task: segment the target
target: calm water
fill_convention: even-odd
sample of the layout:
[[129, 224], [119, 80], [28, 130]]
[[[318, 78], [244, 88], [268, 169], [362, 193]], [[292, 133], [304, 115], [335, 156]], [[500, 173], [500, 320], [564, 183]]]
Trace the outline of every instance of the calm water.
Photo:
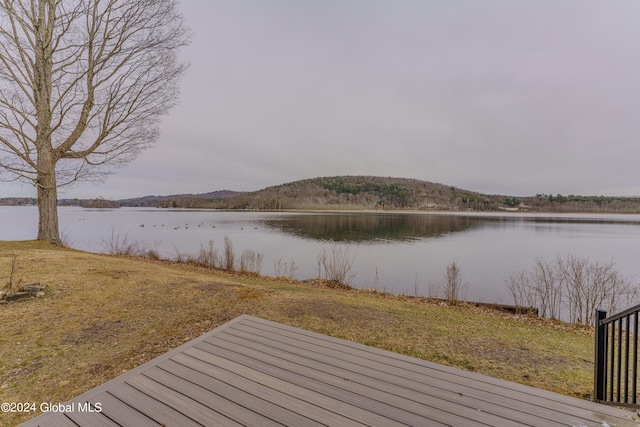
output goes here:
[[[640, 215], [574, 215], [442, 213], [272, 213], [122, 208], [113, 210], [96, 210], [68, 207], [60, 209], [60, 227], [65, 238], [73, 247], [96, 252], [104, 252], [104, 243], [113, 232], [142, 242], [165, 257], [175, 257], [176, 253], [195, 253], [211, 239], [221, 251], [225, 236], [229, 236], [237, 254], [248, 248], [263, 254], [262, 274], [274, 275], [277, 263], [295, 263], [296, 268], [294, 276], [299, 279], [317, 277], [317, 257], [323, 248], [329, 250], [335, 245], [348, 245], [354, 258], [352, 285], [410, 295], [433, 295], [432, 284], [443, 279], [447, 265], [454, 261], [458, 263], [468, 284], [466, 298], [470, 300], [505, 303], [512, 302], [504, 283], [506, 278], [517, 269], [530, 267], [536, 257], [552, 258], [572, 254], [607, 263], [612, 257], [619, 271], [638, 282], [640, 278]], [[0, 240], [22, 240], [36, 238], [37, 212], [35, 207], [0, 207]]]

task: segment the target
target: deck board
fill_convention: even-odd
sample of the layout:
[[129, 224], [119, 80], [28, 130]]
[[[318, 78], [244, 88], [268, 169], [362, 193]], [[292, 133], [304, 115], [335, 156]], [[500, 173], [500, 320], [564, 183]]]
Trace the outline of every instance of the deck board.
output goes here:
[[[228, 418], [236, 421], [242, 425], [258, 425], [266, 427], [276, 427], [282, 425], [265, 416], [268, 411], [263, 405], [257, 405], [257, 410], [249, 409], [241, 403], [247, 401], [232, 393], [227, 394], [223, 391], [229, 392], [229, 388], [225, 389], [220, 388], [220, 394], [215, 393], [189, 380], [183, 376], [175, 374], [185, 373], [178, 371], [174, 373], [159, 368], [157, 369], [151, 369], [144, 373], [144, 376], [160, 383], [170, 385], [172, 389], [190, 399], [201, 404], [210, 409]], [[203, 379], [190, 376], [190, 378], [198, 382], [203, 381]], [[205, 420], [213, 417], [209, 415], [204, 417]], [[234, 397], [237, 398], [236, 402], [232, 401]]]
[[82, 412], [74, 412], [66, 414], [75, 424], [82, 425], [90, 425], [93, 427], [118, 427], [119, 424], [109, 418], [104, 414], [100, 413]]
[[[332, 423], [327, 425], [365, 425], [405, 425], [400, 423], [393, 423], [387, 418], [351, 405], [339, 399], [335, 396], [328, 396], [306, 387], [300, 386], [284, 379], [273, 376], [258, 369], [250, 368], [237, 362], [194, 347], [185, 351], [186, 354], [239, 374], [263, 386], [280, 391], [286, 398], [287, 403], [292, 399], [299, 399], [303, 401], [307, 409], [307, 416], [322, 422], [330, 416], [340, 423]], [[321, 414], [315, 415], [319, 410], [323, 410]], [[341, 415], [346, 413], [348, 416]]]
[[[339, 399], [352, 405], [377, 414], [384, 415], [404, 424], [415, 425], [426, 418], [445, 423], [467, 423], [471, 421], [483, 422], [490, 426], [502, 420], [505, 426], [514, 425], [500, 417], [496, 417], [486, 412], [479, 412], [477, 408], [470, 408], [455, 404], [449, 411], [444, 400], [422, 395], [422, 402], [415, 402], [416, 392], [410, 399], [407, 392], [404, 397], [393, 394], [386, 383], [368, 377], [360, 376], [349, 370], [311, 362], [306, 363], [306, 359], [288, 354], [286, 351], [271, 351], [265, 346], [252, 346], [247, 348], [254, 351], [247, 352], [240, 346], [224, 340], [214, 348], [205, 346], [209, 343], [203, 343], [197, 347], [233, 359], [239, 362], [258, 369], [271, 376], [280, 378], [286, 381]], [[257, 361], [243, 355], [245, 352], [249, 354], [261, 353], [261, 361]], [[458, 398], [452, 394], [451, 399]], [[236, 355], [230, 355], [232, 350]], [[221, 348], [227, 351], [222, 353]]]
[[123, 382], [115, 385], [110, 392], [111, 395], [124, 402], [133, 408], [137, 409], [145, 415], [160, 424], [171, 425], [178, 425], [186, 427], [197, 427], [199, 424], [169, 406], [164, 404], [153, 397], [149, 396], [128, 384]]
[[[498, 421], [493, 415], [503, 418], [508, 415], [518, 423], [531, 424], [545, 418], [544, 408], [535, 408], [534, 413], [520, 412], [513, 414], [512, 401], [505, 398], [484, 402], [482, 416], [478, 417], [478, 397], [468, 393], [467, 389], [461, 387], [453, 391], [441, 380], [431, 381], [427, 384], [413, 379], [400, 378], [381, 369], [376, 369], [370, 365], [361, 365], [359, 360], [348, 360], [350, 369], [343, 369], [344, 361], [306, 349], [289, 347], [290, 354], [280, 353], [266, 345], [261, 346], [235, 339], [235, 334], [230, 337], [226, 333], [220, 337], [236, 343], [244, 343], [254, 350], [270, 354], [283, 360], [301, 365], [305, 369], [311, 370], [318, 366], [322, 367], [318, 374], [320, 376], [327, 374], [338, 378], [338, 383], [345, 379], [352, 383], [364, 386], [370, 389], [369, 398], [383, 399], [402, 410], [413, 411], [425, 416], [442, 407], [442, 401], [454, 402], [457, 415], [464, 415], [479, 421], [484, 417], [488, 423]], [[251, 339], [261, 343], [274, 343], [270, 338], [256, 336]], [[552, 418], [547, 418], [548, 426], [561, 425], [554, 422]], [[249, 336], [240, 332], [240, 336]], [[582, 421], [576, 418], [576, 422]]]
[[501, 426], [616, 426], [640, 426], [630, 412], [497, 379], [374, 348], [249, 316], [243, 315], [141, 366], [70, 401], [102, 403], [102, 413], [81, 412], [44, 414], [28, 422], [23, 426], [112, 426], [116, 425], [245, 426], [394, 426], [408, 425]]
[[68, 417], [64, 416], [59, 416], [52, 420], [45, 425], [48, 427], [77, 427], [77, 424], [70, 420]]
[[[584, 415], [585, 411], [594, 410], [593, 402], [574, 398], [475, 373], [461, 370], [395, 353], [382, 350], [284, 325], [253, 318], [243, 324], [255, 327], [255, 332], [261, 335], [272, 329], [278, 330], [287, 336], [293, 336], [297, 341], [316, 344], [314, 350], [319, 352], [335, 350], [339, 353], [351, 354], [364, 361], [367, 365], [379, 362], [381, 370], [392, 373], [400, 378], [407, 380], [426, 377], [425, 384], [431, 386], [434, 378], [441, 379], [447, 384], [460, 386], [469, 393], [476, 389], [476, 397], [483, 396], [490, 396], [491, 401], [495, 401], [495, 396], [504, 397], [513, 405], [522, 402], [578, 416]], [[597, 405], [598, 413], [607, 414], [614, 417], [621, 415], [618, 409], [602, 405]], [[354, 363], [352, 358], [349, 362]]]
[[241, 427], [242, 423], [229, 419], [219, 412], [207, 407], [199, 402], [190, 398], [175, 390], [168, 385], [162, 384], [149, 378], [146, 372], [127, 380], [127, 384], [131, 385], [149, 396], [152, 396], [160, 402], [193, 420], [196, 424], [205, 425], [212, 420], [216, 421], [214, 425], [233, 427]]
[[99, 401], [102, 406], [102, 413], [109, 418], [113, 420], [116, 424], [121, 425], [131, 424], [137, 427], [157, 427], [158, 423], [138, 411], [110, 394], [106, 392], [101, 394], [99, 400], [93, 399], [90, 401], [94, 403]]
[[[260, 401], [260, 407], [256, 409], [254, 405], [251, 411], [257, 412], [281, 425], [302, 425], [312, 427], [317, 427], [324, 425], [305, 416], [305, 406], [297, 403], [297, 399], [285, 398], [278, 391], [263, 386], [259, 386], [245, 378], [220, 369], [214, 370], [210, 364], [182, 355], [183, 357], [177, 356], [170, 360], [161, 363], [159, 367], [175, 374], [191, 382], [196, 382], [205, 389], [217, 393], [234, 402]], [[289, 403], [287, 407], [279, 406], [284, 400]]]
[[[337, 378], [327, 375], [319, 375], [309, 369], [303, 374], [293, 365], [269, 355], [261, 355], [260, 361], [243, 354], [242, 348], [228, 343], [221, 343], [217, 346], [213, 346], [207, 343], [202, 343], [195, 347], [223, 358], [231, 359], [245, 366], [259, 371], [273, 378], [278, 378], [290, 384], [296, 385], [300, 388], [304, 388], [348, 404], [345, 412], [339, 412], [345, 416], [352, 412], [354, 408], [359, 408], [369, 413], [387, 417], [405, 425], [418, 425], [423, 418], [412, 412], [403, 409], [381, 400], [375, 390], [367, 390], [366, 394], [359, 392], [357, 385], [352, 384], [345, 378]], [[388, 398], [393, 399], [389, 394]]]
[[[371, 350], [367, 348], [357, 354], [344, 356], [344, 352], [332, 349], [327, 345], [318, 345], [314, 343], [302, 345], [303, 340], [284, 337], [281, 342], [291, 354], [302, 355], [299, 359], [287, 358], [292, 362], [316, 361], [326, 366], [333, 364], [340, 370], [340, 365], [349, 365], [350, 380], [354, 380], [354, 373], [371, 376], [387, 381], [376, 386], [387, 391], [393, 390], [404, 395], [408, 399], [416, 399], [420, 396], [433, 396], [446, 401], [456, 401], [455, 411], [459, 411], [458, 405], [466, 405], [472, 408], [472, 413], [477, 412], [479, 402], [483, 402], [481, 410], [503, 416], [510, 413], [515, 421], [526, 423], [546, 419], [549, 426], [557, 425], [553, 419], [556, 410], [566, 410], [567, 415], [576, 415], [572, 422], [578, 425], [589, 420], [580, 416], [581, 410], [568, 407], [546, 398], [541, 400], [534, 393], [536, 389], [524, 388], [524, 393], [513, 388], [519, 389], [518, 384], [506, 383], [510, 388], [505, 389], [505, 381], [501, 386], [482, 384], [481, 388], [471, 388], [464, 371], [456, 372], [456, 378], [441, 379], [437, 372], [429, 377], [419, 370], [411, 371], [386, 363], [381, 363], [371, 358]], [[271, 350], [252, 345], [252, 342], [270, 344], [276, 349], [280, 347], [276, 344], [279, 336], [265, 329], [253, 330], [249, 333], [243, 324], [225, 331], [220, 337], [237, 343], [241, 341], [227, 336], [248, 338], [245, 344], [256, 350], [268, 352]], [[517, 416], [513, 416], [514, 405], [518, 411]], [[368, 383], [368, 387], [377, 387], [372, 383]], [[329, 373], [329, 369], [325, 367], [324, 372]], [[278, 356], [286, 359], [286, 354]], [[339, 343], [343, 348], [346, 343]], [[470, 374], [477, 378], [478, 374]]]

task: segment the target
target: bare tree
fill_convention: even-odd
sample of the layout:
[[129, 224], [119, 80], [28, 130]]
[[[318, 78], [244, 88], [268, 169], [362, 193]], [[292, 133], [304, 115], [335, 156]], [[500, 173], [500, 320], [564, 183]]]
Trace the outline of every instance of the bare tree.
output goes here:
[[585, 324], [593, 324], [596, 308], [605, 308], [609, 311], [616, 311], [620, 305], [631, 305], [637, 301], [636, 287], [616, 269], [613, 259], [606, 263], [591, 262], [588, 258], [582, 258], [571, 255], [564, 259], [558, 259], [558, 269], [563, 278], [567, 292], [570, 321]]
[[558, 256], [553, 264], [541, 258], [536, 259], [531, 271], [520, 270], [510, 276], [506, 281], [506, 285], [517, 307], [534, 306], [539, 308], [540, 315], [544, 317], [557, 318], [563, 313], [571, 323], [593, 324], [596, 307], [614, 311], [621, 306], [632, 305], [638, 301], [637, 286], [615, 269], [615, 263], [611, 260], [604, 264], [593, 262], [586, 258], [570, 255], [564, 258]]
[[176, 58], [178, 49], [189, 42], [189, 34], [174, 0], [0, 0], [0, 169], [5, 180], [19, 180], [31, 183], [37, 188], [39, 215], [38, 239], [60, 243], [57, 212], [57, 188], [79, 180], [104, 178], [112, 166], [131, 161], [139, 151], [150, 146], [158, 136], [159, 118], [175, 105], [178, 93], [178, 81], [187, 66]]
[[506, 285], [508, 290], [512, 296], [515, 305], [520, 308], [537, 307], [538, 305], [538, 301], [535, 294], [532, 290], [532, 283], [529, 272], [525, 270], [519, 270], [514, 273], [512, 273], [506, 281]]
[[589, 281], [588, 274], [591, 269], [588, 258], [577, 257], [574, 255], [570, 255], [565, 258], [557, 257], [557, 267], [561, 275], [566, 291], [566, 305], [569, 312], [569, 322], [586, 323], [583, 316], [586, 312], [587, 297], [585, 293], [589, 290]]
[[557, 320], [560, 316], [562, 296], [562, 280], [557, 268], [554, 264], [541, 258], [536, 258], [531, 276], [533, 290], [539, 303], [539, 308], [542, 315]]

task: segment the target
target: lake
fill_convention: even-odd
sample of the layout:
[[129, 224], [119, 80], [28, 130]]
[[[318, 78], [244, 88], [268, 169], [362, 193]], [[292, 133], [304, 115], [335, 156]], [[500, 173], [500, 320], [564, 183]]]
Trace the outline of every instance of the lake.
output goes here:
[[[530, 268], [536, 256], [552, 260], [558, 256], [574, 255], [605, 263], [613, 259], [618, 270], [637, 283], [640, 271], [640, 215], [482, 213], [346, 212], [275, 212], [189, 210], [136, 208], [97, 210], [63, 206], [59, 209], [61, 234], [72, 247], [102, 253], [112, 233], [138, 241], [169, 259], [180, 253], [195, 253], [212, 239], [221, 252], [226, 235], [230, 238], [238, 255], [246, 248], [263, 254], [261, 273], [267, 275], [282, 273], [294, 264], [294, 277], [300, 279], [318, 277], [318, 254], [323, 250], [346, 246], [354, 260], [352, 285], [406, 295], [437, 296], [433, 284], [444, 279], [446, 267], [456, 261], [467, 283], [466, 300], [508, 304], [512, 302], [504, 281], [516, 270]], [[0, 240], [33, 240], [37, 233], [37, 207], [0, 207]]]

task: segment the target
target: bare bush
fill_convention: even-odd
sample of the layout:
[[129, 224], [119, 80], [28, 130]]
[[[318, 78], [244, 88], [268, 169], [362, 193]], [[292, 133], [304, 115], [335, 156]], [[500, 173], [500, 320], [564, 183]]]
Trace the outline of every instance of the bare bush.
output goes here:
[[467, 286], [458, 264], [455, 261], [447, 266], [445, 280], [443, 289], [444, 291], [444, 298], [449, 301], [459, 301], [464, 299], [464, 294]]
[[161, 256], [158, 250], [156, 249], [151, 249], [147, 250], [144, 256], [147, 258], [154, 260], [160, 260], [161, 258]]
[[235, 254], [233, 250], [233, 245], [230, 238], [227, 236], [224, 237], [223, 261], [222, 268], [229, 271], [233, 271], [235, 268]]
[[375, 272], [373, 286], [372, 286], [374, 290], [379, 290], [379, 287], [380, 279], [378, 267], [376, 265]]
[[428, 286], [428, 297], [430, 298], [437, 299], [441, 298], [441, 290], [442, 286], [439, 280], [430, 280]]
[[11, 262], [11, 268], [10, 275], [8, 283], [8, 291], [11, 291], [15, 284], [14, 275], [15, 277], [16, 266], [16, 262], [17, 256], [13, 256]]
[[174, 246], [174, 252], [175, 254], [173, 258], [174, 261], [179, 263], [183, 263], [188, 262], [193, 259], [193, 256], [187, 253], [180, 250], [179, 249], [175, 244]]
[[285, 261], [280, 257], [274, 261], [274, 277], [282, 277], [286, 276], [287, 277], [294, 278], [296, 272], [298, 268], [295, 263], [295, 262], [292, 258], [289, 262]]
[[[208, 268], [219, 268], [234, 271], [236, 267], [236, 256], [233, 250], [233, 245], [229, 237], [225, 236], [223, 252], [221, 254], [216, 247], [213, 240], [209, 240], [206, 245], [201, 245], [200, 249], [196, 254], [192, 254], [181, 252], [176, 246], [174, 261], [188, 263]], [[240, 257], [239, 264], [239, 268], [241, 272], [254, 272], [259, 273], [262, 265], [263, 255], [250, 249], [245, 249]]]
[[280, 257], [274, 261], [274, 277], [280, 277], [284, 276], [284, 271], [286, 271], [286, 267], [287, 263]]
[[250, 249], [245, 249], [242, 253], [240, 257], [240, 268], [239, 268], [241, 272], [251, 272], [258, 273], [260, 272], [263, 258], [263, 255], [254, 251]]
[[74, 246], [74, 242], [73, 242], [67, 229], [64, 229], [60, 230], [60, 240], [63, 246], [70, 247], [70, 248]]
[[353, 266], [354, 258], [348, 246], [340, 246], [334, 245], [329, 252], [323, 248], [317, 258], [318, 270], [319, 277], [332, 281], [334, 281], [345, 284], [349, 284], [349, 281], [352, 280], [355, 275], [351, 272]]
[[3, 289], [0, 289], [0, 299], [2, 299], [8, 294], [12, 293], [14, 288], [18, 286], [19, 279], [17, 283], [15, 278], [16, 268], [16, 264], [17, 256], [12, 256], [11, 261], [11, 266], [8, 280], [5, 285]]
[[122, 233], [120, 229], [112, 227], [108, 238], [102, 241], [103, 252], [106, 253], [115, 255], [136, 256], [144, 256], [147, 252], [146, 245], [141, 241], [133, 239], [128, 232]]
[[211, 268], [218, 268], [221, 264], [221, 258], [219, 253], [217, 249], [215, 248], [213, 240], [209, 240], [207, 246], [202, 245], [194, 261], [198, 265]]

